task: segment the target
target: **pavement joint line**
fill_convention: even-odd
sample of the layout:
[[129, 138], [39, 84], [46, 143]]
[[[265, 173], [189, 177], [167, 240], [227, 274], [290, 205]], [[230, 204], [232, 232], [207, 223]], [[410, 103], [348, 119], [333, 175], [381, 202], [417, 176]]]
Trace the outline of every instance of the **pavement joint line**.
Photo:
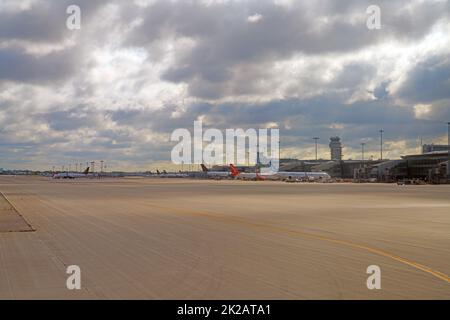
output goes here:
[[178, 209], [167, 207], [151, 204], [151, 206], [162, 209], [171, 210], [193, 215], [207, 217], [227, 222], [234, 222], [263, 229], [266, 229], [283, 233], [291, 234], [324, 241], [364, 250], [377, 255], [389, 258], [429, 274], [447, 283], [450, 283], [450, 277], [442, 272], [433, 269], [429, 267], [390, 253], [380, 249], [370, 247], [366, 245], [356, 243], [349, 241], [331, 238], [325, 236], [317, 235], [309, 233], [266, 224], [253, 222], [235, 217], [213, 214], [209, 212], [193, 211], [182, 209]]
[[2, 233], [17, 233], [15, 232], [21, 233], [34, 232], [37, 230], [33, 228], [33, 227], [24, 217], [15, 206], [7, 197], [4, 193], [0, 191], [0, 196], [4, 198], [6, 201], [20, 218], [22, 219], [29, 228], [29, 230], [10, 231], [4, 232]]

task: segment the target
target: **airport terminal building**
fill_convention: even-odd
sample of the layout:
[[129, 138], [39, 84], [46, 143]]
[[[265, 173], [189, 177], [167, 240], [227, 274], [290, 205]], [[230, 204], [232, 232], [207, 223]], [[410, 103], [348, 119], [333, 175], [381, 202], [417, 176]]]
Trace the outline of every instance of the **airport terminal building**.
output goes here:
[[392, 174], [396, 177], [412, 178], [428, 180], [432, 180], [437, 176], [441, 176], [445, 177], [448, 160], [448, 151], [435, 151], [433, 152], [427, 153], [419, 155], [410, 155], [402, 157], [403, 161], [398, 164]]
[[396, 160], [389, 160], [363, 161], [359, 160], [331, 161], [314, 166], [312, 171], [322, 171], [326, 172], [332, 177], [338, 179], [357, 179], [359, 180], [372, 179], [382, 182], [391, 182], [406, 179], [418, 179], [433, 183], [447, 183], [447, 175], [448, 151], [436, 151], [428, 153], [403, 156]]
[[404, 179], [418, 179], [433, 183], [442, 183], [446, 182], [447, 178], [448, 151], [435, 151], [428, 153], [403, 156], [401, 160], [387, 161], [373, 166], [371, 172], [371, 177], [376, 178], [381, 181], [394, 181]]

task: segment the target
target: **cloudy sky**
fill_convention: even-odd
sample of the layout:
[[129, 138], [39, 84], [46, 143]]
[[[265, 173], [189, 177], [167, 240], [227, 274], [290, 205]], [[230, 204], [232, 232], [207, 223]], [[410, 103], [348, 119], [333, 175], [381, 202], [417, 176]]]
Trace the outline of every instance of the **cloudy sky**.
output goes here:
[[[321, 136], [320, 157], [329, 158], [328, 143], [330, 136], [339, 135], [344, 143], [344, 158], [360, 158], [360, 142], [366, 142], [369, 156], [379, 157], [379, 129], [385, 129], [387, 156], [391, 158], [418, 151], [420, 136], [426, 143], [446, 141], [446, 122], [450, 120], [450, 2], [442, 0], [314, 0], [183, 1], [153, 0], [117, 1], [85, 0], [0, 0], [0, 167], [46, 169], [71, 163], [104, 160], [114, 169], [150, 169], [156, 163], [170, 161], [170, 134], [176, 128], [192, 128], [194, 120], [203, 119], [205, 126], [219, 128], [280, 128], [282, 155], [286, 157], [314, 158], [313, 136]], [[81, 30], [68, 30], [66, 8], [73, 3], [81, 8]], [[374, 4], [381, 8], [381, 30], [369, 30], [366, 25], [368, 6]]]

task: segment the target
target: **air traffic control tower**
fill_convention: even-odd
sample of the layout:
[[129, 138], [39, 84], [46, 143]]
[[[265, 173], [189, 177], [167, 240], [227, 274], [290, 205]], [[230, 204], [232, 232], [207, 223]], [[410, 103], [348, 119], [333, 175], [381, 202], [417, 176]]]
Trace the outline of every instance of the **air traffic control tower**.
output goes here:
[[329, 144], [331, 156], [331, 160], [336, 161], [341, 161], [342, 159], [342, 145], [339, 137], [331, 137], [330, 140], [330, 144]]

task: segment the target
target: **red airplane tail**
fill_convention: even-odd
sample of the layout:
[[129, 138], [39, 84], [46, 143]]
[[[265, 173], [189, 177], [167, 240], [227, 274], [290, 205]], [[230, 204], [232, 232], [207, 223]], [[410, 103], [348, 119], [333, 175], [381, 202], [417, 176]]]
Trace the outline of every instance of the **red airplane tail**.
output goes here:
[[239, 174], [239, 170], [232, 164], [230, 164], [230, 168], [231, 176], [233, 177], [237, 177]]

